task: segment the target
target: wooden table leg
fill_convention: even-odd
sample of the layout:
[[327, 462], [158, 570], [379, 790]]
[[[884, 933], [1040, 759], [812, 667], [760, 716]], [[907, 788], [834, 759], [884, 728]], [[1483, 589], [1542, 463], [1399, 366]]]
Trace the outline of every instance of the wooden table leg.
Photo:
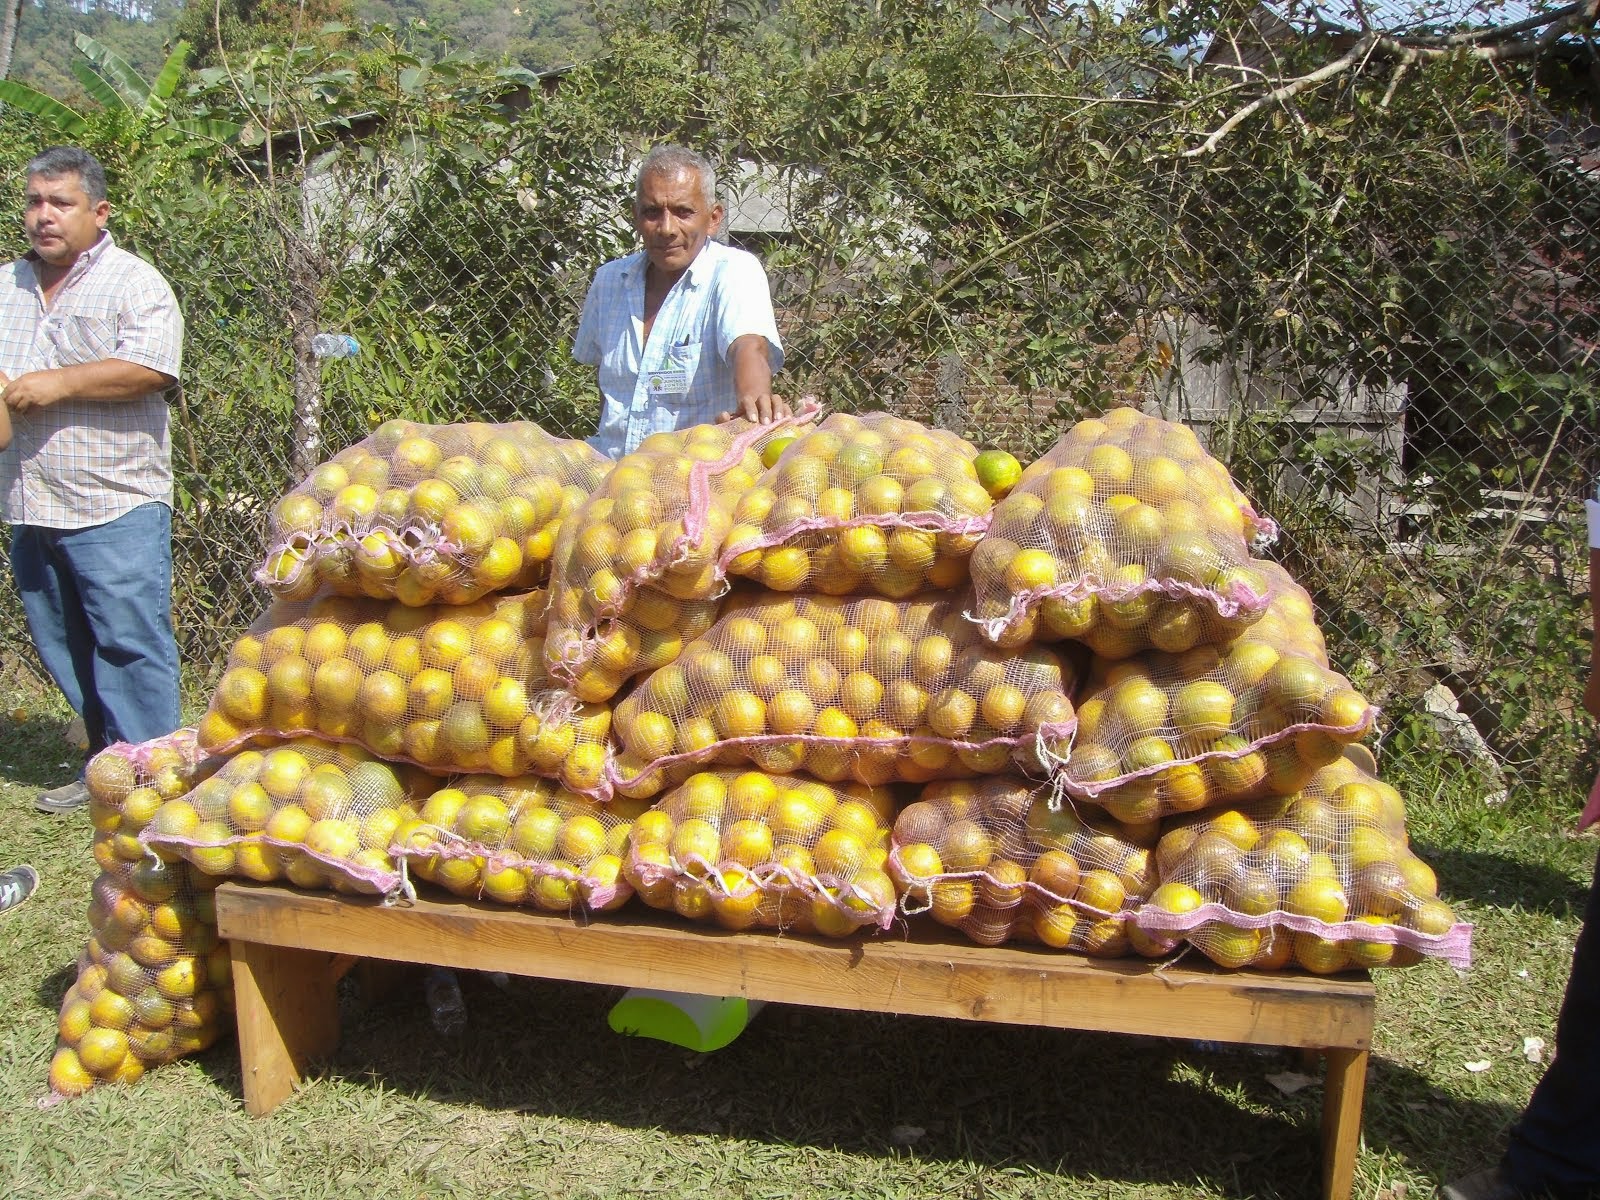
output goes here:
[[1352, 1192], [1361, 1128], [1361, 1119], [1369, 1053], [1364, 1050], [1330, 1048], [1325, 1051], [1326, 1066], [1322, 1120], [1323, 1182], [1322, 1197], [1326, 1200], [1348, 1200]]
[[291, 1094], [311, 1061], [328, 1056], [337, 1045], [339, 1034], [335, 958], [328, 953], [278, 947], [232, 939], [230, 944], [245, 1107], [253, 1116], [268, 1113]]

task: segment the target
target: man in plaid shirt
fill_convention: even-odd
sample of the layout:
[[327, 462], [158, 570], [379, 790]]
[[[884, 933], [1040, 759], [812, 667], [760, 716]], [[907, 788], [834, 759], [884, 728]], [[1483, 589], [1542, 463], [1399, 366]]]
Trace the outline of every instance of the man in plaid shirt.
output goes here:
[[[11, 565], [38, 655], [86, 726], [92, 755], [114, 741], [140, 742], [172, 731], [179, 723], [178, 660], [171, 620], [171, 506], [173, 493], [167, 396], [179, 377], [183, 324], [174, 295], [155, 267], [116, 246], [105, 227], [110, 213], [103, 168], [81, 148], [55, 147], [37, 156], [27, 167], [24, 222], [33, 249], [0, 274], [0, 397], [13, 423], [14, 444], [0, 455], [0, 500], [11, 529]], [[35, 806], [54, 813], [82, 806], [88, 795], [80, 779], [39, 795]]]
[[587, 295], [573, 349], [576, 360], [597, 367], [602, 410], [597, 433], [589, 442], [611, 458], [633, 452], [649, 434], [741, 416], [764, 423], [789, 415], [788, 405], [771, 391], [772, 375], [784, 362], [765, 273], [755, 256], [712, 240], [724, 217], [724, 207], [715, 200], [716, 174], [708, 160], [680, 146], [654, 148], [639, 169], [633, 219], [645, 249], [600, 267]]

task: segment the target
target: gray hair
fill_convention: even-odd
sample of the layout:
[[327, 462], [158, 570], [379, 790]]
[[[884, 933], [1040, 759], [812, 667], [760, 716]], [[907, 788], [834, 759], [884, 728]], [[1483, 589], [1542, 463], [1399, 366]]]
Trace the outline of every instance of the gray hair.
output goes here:
[[26, 167], [26, 177], [40, 176], [53, 180], [72, 173], [78, 176], [83, 190], [91, 203], [97, 204], [108, 197], [104, 168], [95, 157], [80, 147], [68, 146], [57, 146], [46, 149], [31, 160]]
[[683, 172], [697, 172], [701, 182], [702, 199], [708, 209], [716, 204], [717, 181], [715, 168], [707, 158], [685, 147], [667, 144], [657, 146], [650, 151], [639, 168], [636, 186], [636, 200], [639, 186], [647, 175], [673, 175]]

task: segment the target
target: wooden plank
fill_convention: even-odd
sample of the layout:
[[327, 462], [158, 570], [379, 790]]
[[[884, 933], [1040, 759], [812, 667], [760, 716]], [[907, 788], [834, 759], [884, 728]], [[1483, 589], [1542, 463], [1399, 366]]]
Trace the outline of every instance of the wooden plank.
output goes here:
[[462, 901], [424, 899], [404, 906], [229, 881], [217, 890], [219, 933], [230, 940], [601, 984], [651, 987], [847, 1009], [1295, 1047], [1368, 1049], [1374, 1023], [1374, 991], [1365, 975], [1325, 978], [1294, 974], [1234, 973], [1185, 966], [1161, 969], [1138, 959], [1096, 960], [1026, 946], [980, 947], [941, 927], [839, 941], [765, 932], [735, 933], [672, 921], [643, 908], [614, 913], [585, 925], [547, 914]]
[[335, 961], [329, 953], [240, 940], [230, 943], [245, 1109], [254, 1116], [268, 1113], [291, 1094], [311, 1062], [331, 1055], [339, 1038]]
[[1322, 1166], [1323, 1200], [1348, 1200], [1352, 1194], [1359, 1143], [1365, 1084], [1369, 1054], [1366, 1050], [1331, 1048], [1327, 1051], [1322, 1120], [1323, 1161]]

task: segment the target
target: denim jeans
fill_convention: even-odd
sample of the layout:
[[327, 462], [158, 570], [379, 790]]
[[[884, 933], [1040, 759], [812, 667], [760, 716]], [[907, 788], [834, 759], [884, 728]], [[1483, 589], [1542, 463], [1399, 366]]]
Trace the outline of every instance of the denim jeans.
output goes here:
[[1591, 887], [1557, 1026], [1555, 1056], [1511, 1134], [1502, 1168], [1510, 1183], [1530, 1196], [1550, 1195], [1561, 1199], [1600, 1196], [1600, 861], [1596, 862], [1597, 877]]
[[178, 656], [171, 622], [171, 511], [165, 504], [151, 501], [105, 524], [73, 530], [21, 525], [12, 526], [11, 564], [35, 648], [58, 687], [85, 723], [91, 756], [115, 741], [140, 742], [172, 732], [180, 722]]

